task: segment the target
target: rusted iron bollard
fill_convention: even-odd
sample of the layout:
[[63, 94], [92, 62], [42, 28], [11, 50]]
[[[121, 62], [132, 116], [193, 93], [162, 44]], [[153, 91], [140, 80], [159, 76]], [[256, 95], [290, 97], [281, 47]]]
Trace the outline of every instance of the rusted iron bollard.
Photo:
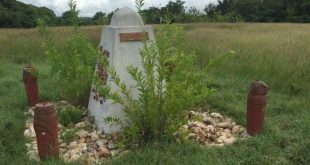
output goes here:
[[36, 137], [38, 149], [39, 156], [41, 160], [45, 160], [50, 157], [58, 158], [59, 157], [59, 153], [58, 132], [58, 124], [56, 112], [53, 104], [48, 102], [44, 102], [46, 103], [40, 103], [36, 104], [34, 112], [34, 128], [36, 133]]
[[268, 88], [269, 88], [264, 82], [257, 80], [256, 80], [252, 82], [248, 96], [247, 105], [247, 130], [248, 134], [253, 135], [251, 136], [255, 135], [261, 131], [263, 127], [264, 117], [267, 103], [267, 99], [266, 95], [268, 92]]
[[30, 107], [34, 107], [38, 102], [38, 93], [37, 76], [33, 74], [35, 74], [36, 70], [32, 65], [29, 64], [25, 66], [23, 70], [23, 79], [26, 92], [28, 100], [28, 103]]

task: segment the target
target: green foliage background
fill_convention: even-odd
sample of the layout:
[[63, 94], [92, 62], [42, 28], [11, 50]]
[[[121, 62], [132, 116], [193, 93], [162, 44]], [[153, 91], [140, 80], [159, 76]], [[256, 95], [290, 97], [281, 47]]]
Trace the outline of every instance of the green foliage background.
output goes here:
[[[218, 0], [217, 2], [208, 4], [201, 1], [201, 5], [205, 6], [203, 11], [193, 6], [185, 6], [185, 1], [179, 0], [173, 1], [169, 1], [167, 6], [143, 8], [145, 1], [137, 0], [135, 4], [139, 12], [144, 18], [145, 23], [150, 24], [154, 24], [165, 23], [168, 18], [173, 23], [207, 22], [300, 22], [310, 22], [310, 0]], [[2, 0], [0, 3], [0, 27], [35, 27], [35, 22], [37, 18], [44, 19], [48, 25], [61, 26], [70, 26], [70, 12], [66, 11], [57, 17], [53, 11], [44, 7], [38, 7], [13, 0]], [[114, 12], [118, 11], [118, 8], [109, 13], [104, 13], [104, 11], [96, 11], [93, 17], [80, 17], [79, 20], [81, 25], [104, 25], [109, 23]]]

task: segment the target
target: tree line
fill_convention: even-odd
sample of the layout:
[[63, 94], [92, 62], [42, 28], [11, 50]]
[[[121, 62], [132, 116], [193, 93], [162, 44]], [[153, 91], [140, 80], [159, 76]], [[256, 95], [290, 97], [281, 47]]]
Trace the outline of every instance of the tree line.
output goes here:
[[167, 21], [183, 23], [190, 22], [285, 22], [310, 23], [310, 0], [218, 0], [217, 3], [211, 3], [206, 5], [203, 11], [198, 10], [196, 7], [184, 7], [185, 2], [181, 0], [177, 0], [175, 1], [171, 1], [164, 7], [159, 8], [157, 7], [151, 7], [140, 11], [144, 18], [147, 23], [159, 23]]
[[[299, 22], [310, 23], [310, 0], [218, 0], [217, 3], [203, 4], [206, 6], [202, 12], [195, 7], [185, 7], [185, 2], [181, 0], [177, 0], [175, 1], [170, 1], [165, 7], [160, 7], [138, 8], [139, 12], [143, 17], [144, 21], [149, 24], [170, 23], [209, 22]], [[64, 12], [61, 16], [57, 17], [53, 11], [45, 7], [38, 7], [13, 0], [0, 0], [0, 27], [23, 27], [27, 28], [36, 26], [36, 20], [40, 18], [44, 19], [47, 24], [51, 26], [62, 26], [71, 25], [69, 11]], [[117, 9], [109, 13], [98, 12], [92, 17], [80, 17], [80, 25], [100, 25], [109, 24], [112, 16], [118, 9]]]
[[45, 7], [37, 7], [35, 6], [22, 3], [15, 0], [0, 0], [0, 27], [22, 27], [27, 28], [36, 26], [36, 19], [40, 17], [41, 18], [45, 20], [49, 25], [54, 25], [57, 19], [57, 18], [55, 14], [52, 10]]

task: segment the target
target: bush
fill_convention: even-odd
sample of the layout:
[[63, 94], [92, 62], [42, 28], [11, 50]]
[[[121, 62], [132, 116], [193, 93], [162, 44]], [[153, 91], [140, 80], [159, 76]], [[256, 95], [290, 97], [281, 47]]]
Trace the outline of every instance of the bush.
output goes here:
[[62, 125], [66, 127], [72, 124], [76, 124], [76, 123], [80, 122], [84, 115], [83, 116], [83, 111], [82, 109], [71, 106], [67, 107], [63, 107], [58, 110], [58, 117], [59, 121]]
[[42, 45], [48, 58], [49, 63], [51, 66], [53, 76], [59, 75], [59, 84], [62, 90], [61, 96], [66, 99], [72, 103], [76, 105], [87, 105], [88, 100], [91, 86], [94, 76], [94, 68], [98, 55], [99, 55], [96, 47], [91, 44], [87, 38], [80, 30], [78, 24], [78, 12], [76, 8], [76, 3], [72, 0], [70, 0], [69, 3], [71, 17], [73, 25], [73, 36], [68, 39], [67, 46], [64, 50], [66, 51], [57, 50], [54, 43], [51, 35], [48, 30], [44, 25], [44, 22], [41, 20], [38, 21], [39, 25], [39, 30], [43, 36], [43, 40]]
[[[140, 51], [142, 61], [143, 70], [139, 70], [134, 65], [127, 68], [128, 72], [136, 83], [136, 87], [140, 94], [137, 100], [132, 97], [130, 90], [121, 80], [114, 69], [109, 63], [107, 58], [103, 56], [100, 57], [100, 64], [107, 70], [115, 85], [119, 87], [119, 91], [111, 91], [111, 87], [103, 85], [98, 76], [95, 89], [103, 98], [111, 99], [116, 103], [120, 103], [124, 108], [124, 112], [129, 121], [121, 122], [124, 129], [124, 141], [128, 144], [142, 144], [154, 141], [165, 140], [169, 140], [173, 139], [173, 133], [185, 123], [185, 112], [191, 107], [204, 100], [213, 90], [207, 87], [208, 76], [205, 69], [195, 68], [195, 62], [196, 58], [195, 54], [185, 54], [183, 49], [184, 47], [184, 39], [183, 28], [179, 26], [169, 25], [165, 25], [157, 32], [157, 42], [148, 41], [144, 41], [143, 47]], [[108, 122], [119, 121], [108, 116]]]

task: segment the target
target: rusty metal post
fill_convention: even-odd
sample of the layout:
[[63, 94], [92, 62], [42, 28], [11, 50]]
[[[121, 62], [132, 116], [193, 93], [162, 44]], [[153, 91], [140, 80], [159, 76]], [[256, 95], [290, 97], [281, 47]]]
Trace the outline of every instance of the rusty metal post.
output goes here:
[[54, 105], [51, 103], [47, 102], [45, 103], [40, 103], [36, 104], [34, 112], [34, 128], [36, 133], [36, 137], [38, 149], [39, 156], [41, 160], [46, 160], [46, 159], [51, 157], [55, 158], [59, 158], [59, 153], [58, 132], [58, 124], [57, 117]]
[[257, 134], [262, 131], [263, 125], [265, 112], [267, 103], [267, 99], [266, 95], [268, 92], [269, 87], [263, 82], [258, 80], [256, 80], [252, 82], [248, 96], [247, 105], [247, 133], [253, 136]]
[[38, 102], [38, 93], [37, 76], [35, 75], [36, 69], [31, 65], [29, 64], [25, 66], [23, 70], [23, 79], [26, 92], [28, 100], [28, 104], [30, 107], [34, 107]]

